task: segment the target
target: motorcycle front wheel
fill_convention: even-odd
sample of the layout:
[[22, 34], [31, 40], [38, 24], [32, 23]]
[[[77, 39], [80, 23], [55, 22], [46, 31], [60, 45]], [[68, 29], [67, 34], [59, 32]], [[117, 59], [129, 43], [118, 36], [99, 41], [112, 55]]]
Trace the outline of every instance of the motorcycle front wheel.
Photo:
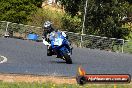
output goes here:
[[65, 57], [66, 64], [72, 64], [72, 60], [70, 56], [71, 55], [69, 55], [66, 53], [64, 53], [64, 59]]

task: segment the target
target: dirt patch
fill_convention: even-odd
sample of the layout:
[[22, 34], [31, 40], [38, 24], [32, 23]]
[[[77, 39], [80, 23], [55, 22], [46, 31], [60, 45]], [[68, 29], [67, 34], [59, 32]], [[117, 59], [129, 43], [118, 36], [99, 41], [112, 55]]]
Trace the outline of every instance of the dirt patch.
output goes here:
[[0, 81], [7, 82], [40, 82], [38, 83], [42, 82], [40, 83], [46, 82], [50, 82], [48, 81], [58, 84], [66, 84], [64, 83], [69, 84], [76, 84], [76, 79], [74, 78], [67, 77], [63, 77], [49, 76], [43, 76], [31, 75], [27, 75], [13, 74], [0, 74]]

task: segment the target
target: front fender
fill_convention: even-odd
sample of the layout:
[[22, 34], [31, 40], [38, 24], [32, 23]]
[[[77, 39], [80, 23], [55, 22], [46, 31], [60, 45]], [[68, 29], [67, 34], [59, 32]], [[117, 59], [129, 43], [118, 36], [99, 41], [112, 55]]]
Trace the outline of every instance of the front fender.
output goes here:
[[62, 48], [61, 46], [59, 50], [64, 54], [65, 53], [68, 53], [66, 54], [70, 53], [66, 47], [64, 45]]

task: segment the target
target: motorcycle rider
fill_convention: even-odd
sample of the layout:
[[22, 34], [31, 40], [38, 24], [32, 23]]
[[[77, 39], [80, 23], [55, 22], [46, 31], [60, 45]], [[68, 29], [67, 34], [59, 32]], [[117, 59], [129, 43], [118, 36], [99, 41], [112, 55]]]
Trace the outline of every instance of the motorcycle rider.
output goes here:
[[51, 25], [53, 24], [49, 21], [46, 21], [43, 25], [43, 33], [42, 37], [43, 39], [43, 43], [46, 45], [50, 45], [49, 34], [54, 31], [54, 29]]
[[[48, 50], [52, 50], [50, 46], [51, 46], [51, 42], [49, 38], [50, 38], [50, 33], [52, 32], [59, 31], [57, 30], [52, 27], [52, 23], [50, 21], [46, 21], [43, 25], [43, 34], [42, 39], [43, 37], [43, 43], [48, 46]], [[66, 38], [68, 38], [64, 32], [61, 32], [62, 35]], [[66, 47], [70, 50], [71, 50], [70, 44], [69, 43]], [[60, 56], [58, 50], [57, 52], [57, 56], [59, 59]]]

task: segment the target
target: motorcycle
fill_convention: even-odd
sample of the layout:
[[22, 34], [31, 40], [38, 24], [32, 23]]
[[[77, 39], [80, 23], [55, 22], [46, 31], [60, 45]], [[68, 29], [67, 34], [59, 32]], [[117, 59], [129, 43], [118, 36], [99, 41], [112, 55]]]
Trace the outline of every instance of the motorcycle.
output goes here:
[[62, 32], [52, 32], [52, 34], [51, 32], [49, 36], [51, 36], [49, 38], [51, 45], [47, 47], [47, 56], [50, 56], [55, 55], [60, 56], [58, 57], [66, 61], [67, 64], [72, 64], [71, 53], [72, 55], [72, 48], [69, 47], [69, 41], [60, 33]]

